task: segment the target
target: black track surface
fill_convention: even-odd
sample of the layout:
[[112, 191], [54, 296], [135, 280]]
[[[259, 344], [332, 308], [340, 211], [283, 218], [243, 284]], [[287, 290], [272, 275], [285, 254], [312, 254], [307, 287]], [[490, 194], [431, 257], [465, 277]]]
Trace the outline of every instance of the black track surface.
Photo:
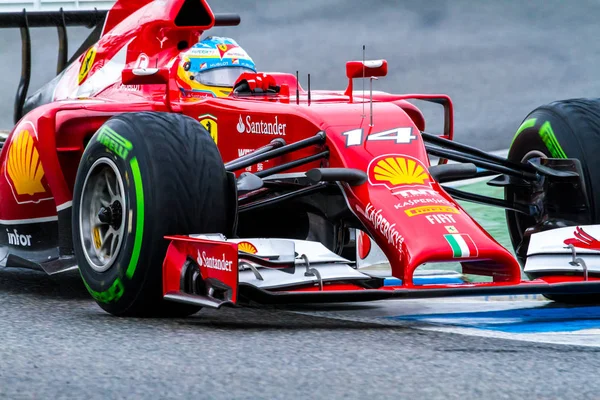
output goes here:
[[0, 398], [81, 398], [94, 399], [117, 398], [287, 399], [298, 398], [412, 398], [447, 399], [596, 398], [600, 386], [592, 373], [600, 367], [599, 348], [539, 344], [420, 331], [405, 325], [382, 325], [364, 320], [355, 322], [304, 315], [273, 309], [226, 309], [219, 311], [204, 310], [188, 319], [123, 319], [109, 316], [90, 300], [76, 273], [51, 280], [41, 273], [0, 270]]

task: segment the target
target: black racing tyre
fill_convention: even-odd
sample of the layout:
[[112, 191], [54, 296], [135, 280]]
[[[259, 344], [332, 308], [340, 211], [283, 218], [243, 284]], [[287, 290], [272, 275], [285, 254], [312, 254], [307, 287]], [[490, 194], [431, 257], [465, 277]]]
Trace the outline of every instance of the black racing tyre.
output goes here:
[[[571, 99], [551, 103], [537, 108], [526, 117], [515, 135], [508, 154], [508, 160], [516, 162], [524, 162], [528, 159], [537, 157], [560, 158], [572, 158], [579, 159], [583, 167], [591, 212], [590, 224], [598, 223], [600, 219], [600, 155], [600, 99]], [[506, 215], [508, 228], [511, 240], [520, 262], [524, 265], [527, 243], [522, 241], [525, 230], [536, 223], [533, 219], [522, 214], [507, 210]], [[570, 303], [581, 303], [600, 302], [600, 295], [586, 296], [564, 295], [566, 296], [547, 296], [553, 300]], [[515, 191], [508, 187], [505, 192], [506, 199], [515, 199]]]
[[199, 311], [199, 307], [164, 301], [162, 297], [162, 265], [168, 244], [165, 235], [180, 234], [227, 232], [231, 204], [226, 173], [220, 154], [209, 133], [194, 119], [178, 114], [144, 112], [123, 114], [111, 118], [96, 132], [87, 145], [77, 172], [73, 198], [73, 241], [80, 272], [86, 287], [98, 304], [109, 313], [119, 316], [186, 316]]

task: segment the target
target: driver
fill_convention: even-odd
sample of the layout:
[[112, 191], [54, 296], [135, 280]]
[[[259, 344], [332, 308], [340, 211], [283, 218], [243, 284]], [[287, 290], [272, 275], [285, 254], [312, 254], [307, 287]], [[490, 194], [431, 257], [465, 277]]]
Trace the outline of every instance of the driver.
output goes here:
[[209, 97], [225, 97], [230, 94], [237, 79], [243, 73], [255, 73], [256, 69], [252, 58], [238, 45], [236, 41], [230, 38], [210, 36], [203, 39], [181, 55], [181, 61], [178, 69], [177, 80], [183, 96], [188, 98]]

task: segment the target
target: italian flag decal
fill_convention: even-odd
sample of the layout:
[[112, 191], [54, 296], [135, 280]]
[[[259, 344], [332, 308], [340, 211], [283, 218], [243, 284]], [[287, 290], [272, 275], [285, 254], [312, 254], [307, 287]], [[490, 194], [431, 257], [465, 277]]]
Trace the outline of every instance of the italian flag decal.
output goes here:
[[448, 242], [452, 249], [454, 258], [460, 258], [477, 257], [478, 253], [478, 250], [475, 244], [468, 234], [447, 234], [443, 236]]

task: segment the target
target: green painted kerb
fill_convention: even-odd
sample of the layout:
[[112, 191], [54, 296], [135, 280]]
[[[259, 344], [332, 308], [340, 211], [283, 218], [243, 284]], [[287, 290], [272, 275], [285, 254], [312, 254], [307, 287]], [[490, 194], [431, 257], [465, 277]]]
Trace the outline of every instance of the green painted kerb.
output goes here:
[[136, 197], [137, 215], [136, 222], [134, 246], [129, 265], [126, 272], [127, 278], [131, 279], [135, 272], [139, 258], [142, 244], [144, 224], [144, 196], [143, 192], [142, 179], [138, 162], [136, 157], [131, 159], [130, 163], [135, 189]]
[[132, 143], [120, 135], [109, 127], [103, 126], [100, 130], [96, 140], [113, 152], [118, 156], [125, 161], [129, 153], [133, 148]]
[[547, 121], [540, 127], [539, 133], [540, 137], [550, 152], [553, 158], [568, 158], [556, 138], [550, 123], [551, 122]]
[[530, 118], [532, 119], [525, 120], [518, 129], [512, 140], [511, 145], [512, 147], [512, 144], [519, 134], [524, 130], [528, 128], [530, 128], [534, 126], [536, 122], [536, 118]]

